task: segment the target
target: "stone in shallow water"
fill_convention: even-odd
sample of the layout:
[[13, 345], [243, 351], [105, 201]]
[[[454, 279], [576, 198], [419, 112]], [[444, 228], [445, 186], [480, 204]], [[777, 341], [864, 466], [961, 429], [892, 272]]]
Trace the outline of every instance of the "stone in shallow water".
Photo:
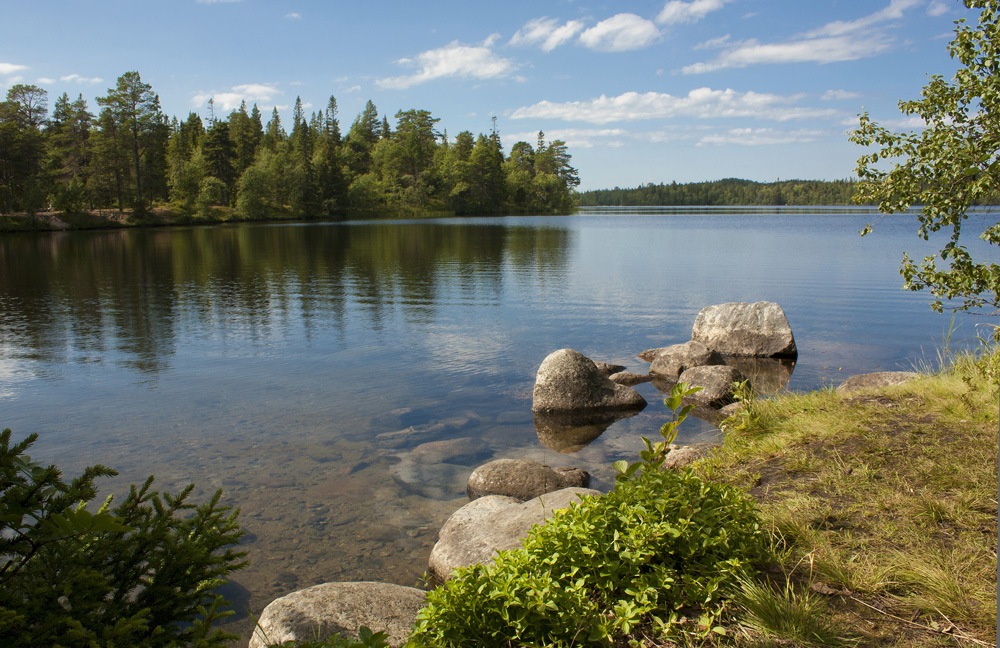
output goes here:
[[698, 340], [692, 340], [685, 343], [659, 349], [651, 361], [650, 373], [667, 378], [676, 378], [687, 369], [700, 366], [724, 364], [722, 355]]
[[690, 368], [680, 375], [679, 382], [687, 383], [690, 387], [701, 387], [701, 390], [689, 397], [693, 402], [714, 407], [721, 407], [733, 401], [734, 383], [743, 380], [743, 376], [733, 367], [722, 365], [714, 365]]
[[533, 410], [546, 412], [630, 409], [643, 409], [646, 405], [645, 399], [633, 389], [610, 381], [589, 358], [572, 349], [561, 349], [550, 354], [544, 359], [538, 370], [533, 391]]
[[588, 472], [578, 468], [553, 468], [535, 461], [523, 459], [499, 459], [485, 464], [475, 469], [468, 479], [467, 488], [468, 497], [472, 500], [488, 495], [503, 495], [525, 501], [549, 492], [569, 487], [588, 487], [591, 478]]
[[797, 357], [797, 350], [792, 331], [784, 312], [777, 303], [762, 302], [733, 302], [709, 306], [700, 311], [693, 326], [692, 339], [702, 342], [708, 347], [725, 355], [764, 357]]
[[447, 521], [439, 532], [439, 539], [431, 551], [429, 562], [429, 573], [441, 581], [447, 580], [455, 569], [468, 565], [492, 563], [498, 551], [519, 547], [533, 525], [541, 523], [559, 509], [565, 508], [584, 495], [600, 495], [599, 491], [583, 488], [566, 488], [522, 502], [515, 498], [496, 495], [490, 495], [476, 499], [456, 511]]
[[415, 588], [376, 582], [337, 582], [318, 585], [294, 592], [271, 602], [260, 615], [258, 626], [249, 643], [249, 648], [263, 648], [289, 641], [303, 641], [328, 636], [333, 633], [355, 637], [360, 627], [365, 626], [376, 632], [387, 632], [390, 646], [396, 647], [404, 644], [415, 622], [417, 613], [424, 603], [426, 592]]

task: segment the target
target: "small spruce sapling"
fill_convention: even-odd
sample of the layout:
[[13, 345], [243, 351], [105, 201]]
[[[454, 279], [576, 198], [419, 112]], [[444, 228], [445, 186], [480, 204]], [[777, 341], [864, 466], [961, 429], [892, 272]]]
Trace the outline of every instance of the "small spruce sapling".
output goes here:
[[93, 480], [118, 474], [101, 464], [86, 468], [82, 475], [66, 483], [59, 469], [32, 461], [26, 452], [38, 437], [34, 434], [13, 445], [9, 428], [0, 433], [0, 646], [63, 645], [222, 646], [236, 637], [213, 627], [216, 622], [232, 613], [225, 598], [215, 591], [232, 572], [245, 566], [244, 552], [234, 549], [244, 532], [237, 523], [238, 512], [220, 504], [221, 492], [216, 492], [207, 504], [188, 504], [193, 485], [174, 495], [152, 491], [152, 476], [140, 487], [133, 486], [121, 505], [113, 507], [110, 497], [92, 513], [88, 506], [98, 493]]

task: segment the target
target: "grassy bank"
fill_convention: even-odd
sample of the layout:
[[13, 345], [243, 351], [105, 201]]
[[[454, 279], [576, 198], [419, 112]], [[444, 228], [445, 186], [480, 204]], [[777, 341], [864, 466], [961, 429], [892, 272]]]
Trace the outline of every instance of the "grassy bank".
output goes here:
[[763, 522], [774, 534], [776, 564], [763, 585], [746, 585], [738, 600], [736, 637], [741, 645], [818, 645], [904, 646], [995, 645], [996, 637], [998, 424], [998, 386], [1000, 351], [978, 357], [966, 354], [953, 360], [947, 368], [898, 386], [843, 395], [828, 390], [753, 403], [744, 414], [729, 421], [724, 446], [694, 468], [702, 477], [748, 489], [759, 503]]

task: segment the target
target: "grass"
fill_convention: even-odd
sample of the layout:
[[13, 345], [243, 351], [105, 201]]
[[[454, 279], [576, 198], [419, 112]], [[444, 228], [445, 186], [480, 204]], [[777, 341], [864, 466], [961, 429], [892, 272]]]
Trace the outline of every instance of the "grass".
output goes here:
[[830, 389], [751, 403], [742, 415], [729, 421], [724, 446], [694, 467], [703, 476], [744, 487], [756, 497], [773, 537], [775, 563], [770, 583], [747, 583], [737, 596], [739, 628], [729, 636], [742, 645], [823, 645], [900, 646], [992, 645], [996, 642], [998, 419], [1000, 351], [995, 346], [980, 354], [958, 354], [944, 369], [901, 385], [845, 395]]

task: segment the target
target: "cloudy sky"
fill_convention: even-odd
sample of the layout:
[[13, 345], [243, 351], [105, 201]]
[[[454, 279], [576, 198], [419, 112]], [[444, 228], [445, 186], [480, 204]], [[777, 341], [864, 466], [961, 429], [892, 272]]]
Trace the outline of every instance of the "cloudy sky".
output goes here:
[[370, 98], [391, 123], [397, 110], [428, 109], [451, 136], [463, 130], [488, 133], [494, 116], [507, 152], [518, 139], [534, 143], [538, 131], [567, 142], [584, 189], [737, 177], [765, 181], [793, 178], [832, 179], [851, 177], [859, 149], [846, 138], [860, 111], [867, 110], [879, 121], [902, 127], [896, 101], [916, 97], [931, 73], [951, 76], [955, 69], [946, 49], [958, 18], [975, 18], [958, 0], [791, 0], [525, 1], [175, 0], [156, 2], [129, 0], [0, 0], [0, 92], [15, 83], [33, 83], [49, 91], [50, 105], [62, 92], [84, 96], [96, 113], [96, 100], [126, 71], [137, 70], [159, 95], [164, 112], [182, 118], [192, 111], [207, 116], [209, 98], [224, 115], [245, 100], [268, 116], [276, 105], [286, 119], [297, 96], [310, 111], [322, 109], [331, 95], [337, 98], [344, 131]]

